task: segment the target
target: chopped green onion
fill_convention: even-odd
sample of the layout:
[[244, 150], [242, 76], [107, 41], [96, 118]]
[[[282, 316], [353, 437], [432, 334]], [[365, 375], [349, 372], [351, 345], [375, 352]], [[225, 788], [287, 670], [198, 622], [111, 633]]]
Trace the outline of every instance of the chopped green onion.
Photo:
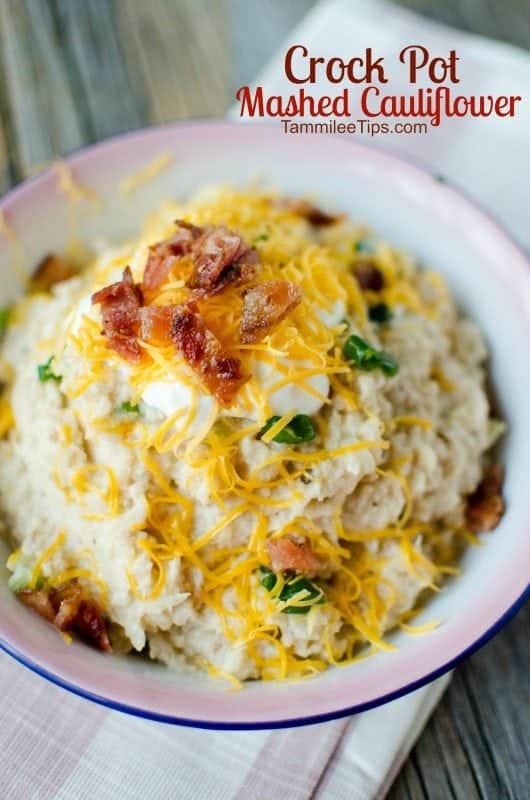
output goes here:
[[116, 410], [119, 413], [138, 414], [140, 413], [140, 409], [138, 404], [133, 404], [129, 401], [125, 401], [118, 406]]
[[[304, 414], [298, 414], [280, 432], [273, 437], [273, 442], [284, 444], [298, 444], [302, 442], [314, 440], [316, 433], [315, 428], [310, 417]], [[282, 418], [279, 416], [271, 416], [259, 433], [258, 437], [262, 436], [277, 422]]]
[[270, 238], [270, 234], [268, 232], [264, 232], [254, 237], [253, 243], [255, 244], [261, 241], [266, 241]]
[[276, 584], [277, 579], [274, 573], [262, 565], [260, 568], [261, 575], [260, 582], [263, 587], [268, 591], [272, 590]]
[[369, 317], [371, 321], [379, 323], [386, 323], [390, 321], [393, 317], [393, 313], [391, 309], [387, 304], [383, 303], [379, 303], [374, 305], [370, 306], [369, 311]]
[[387, 376], [395, 376], [399, 370], [399, 366], [396, 360], [391, 356], [383, 351], [378, 351], [357, 335], [351, 335], [346, 341], [343, 348], [343, 353], [346, 359], [353, 362], [359, 369], [367, 371], [377, 369], [381, 369]]
[[307, 594], [303, 601], [308, 605], [300, 606], [288, 606], [283, 609], [283, 613], [292, 614], [307, 614], [310, 608], [309, 601], [314, 601], [314, 604], [322, 604], [326, 602], [325, 596], [321, 589], [316, 586], [304, 576], [300, 575], [293, 578], [285, 584], [279, 596], [279, 601], [286, 602], [304, 590]]
[[[322, 590], [302, 575], [296, 575], [285, 583], [277, 599], [281, 602], [286, 602], [304, 590], [307, 594], [303, 601], [308, 605], [298, 606], [287, 606], [282, 609], [282, 613], [291, 614], [307, 614], [312, 606], [326, 603], [326, 598]], [[277, 579], [276, 575], [264, 566], [260, 567], [261, 574], [260, 583], [269, 593], [275, 587]], [[308, 601], [315, 601], [311, 603]]]
[[42, 589], [46, 584], [46, 578], [42, 575], [38, 576], [34, 586], [30, 588], [30, 583], [33, 571], [34, 564], [34, 560], [24, 554], [20, 554], [14, 565], [12, 574], [10, 576], [7, 583], [8, 587], [13, 593], [17, 594], [25, 589], [32, 588], [36, 590]]
[[351, 323], [349, 319], [345, 318], [344, 317], [341, 321], [341, 325], [343, 325], [344, 326], [346, 331], [349, 331], [351, 327]]
[[21, 557], [16, 564], [13, 572], [9, 578], [7, 584], [11, 592], [17, 594], [24, 589], [28, 588], [32, 571], [27, 560]]
[[374, 247], [372, 243], [366, 240], [360, 240], [354, 243], [353, 248], [354, 252], [359, 253], [374, 253]]
[[395, 376], [399, 371], [399, 364], [392, 356], [382, 350], [379, 355], [379, 366], [382, 371], [387, 375], [391, 377]]
[[29, 577], [22, 574], [17, 575], [14, 573], [8, 580], [7, 584], [10, 591], [14, 594], [18, 594], [25, 589], [29, 588]]
[[8, 325], [11, 311], [9, 307], [0, 308], [0, 334], [2, 334], [6, 329]]
[[51, 380], [58, 382], [61, 382], [62, 378], [63, 377], [53, 373], [51, 365], [55, 357], [52, 354], [46, 363], [37, 366], [38, 377], [41, 382], [45, 382]]

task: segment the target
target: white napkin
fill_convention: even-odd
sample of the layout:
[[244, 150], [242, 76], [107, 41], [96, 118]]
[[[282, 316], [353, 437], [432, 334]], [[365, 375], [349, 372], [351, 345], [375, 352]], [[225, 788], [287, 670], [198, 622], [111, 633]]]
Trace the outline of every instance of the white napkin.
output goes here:
[[[347, 60], [354, 55], [363, 54], [366, 47], [371, 47], [375, 56], [384, 56], [388, 83], [382, 87], [385, 94], [409, 95], [414, 93], [405, 70], [398, 60], [398, 54], [405, 45], [422, 44], [433, 54], [446, 56], [453, 48], [459, 57], [458, 70], [459, 84], [454, 87], [454, 94], [471, 95], [519, 95], [524, 97], [515, 118], [453, 118], [443, 121], [439, 128], [429, 128], [428, 135], [392, 135], [371, 137], [366, 134], [354, 134], [359, 141], [414, 159], [463, 189], [498, 219], [524, 247], [530, 248], [530, 227], [528, 223], [528, 187], [530, 179], [530, 116], [526, 99], [530, 82], [530, 57], [525, 51], [434, 23], [416, 14], [380, 0], [331, 0], [318, 4], [280, 46], [269, 64], [253, 83], [262, 86], [266, 95], [290, 95], [299, 88], [288, 82], [284, 72], [284, 54], [291, 44], [304, 44], [313, 55], [329, 58], [337, 55]], [[338, 85], [326, 84], [306, 85], [307, 92], [336, 95], [344, 86], [352, 86], [346, 82]], [[231, 118], [238, 118], [239, 104], [232, 109]], [[428, 85], [419, 81], [417, 88]]]
[[262, 800], [277, 796], [285, 800], [366, 800], [382, 797], [447, 684], [447, 677], [387, 706], [354, 717], [308, 727], [277, 731], [222, 732], [180, 728], [130, 717], [89, 703], [39, 679], [0, 651], [0, 797], [12, 800], [106, 800], [208, 800]]

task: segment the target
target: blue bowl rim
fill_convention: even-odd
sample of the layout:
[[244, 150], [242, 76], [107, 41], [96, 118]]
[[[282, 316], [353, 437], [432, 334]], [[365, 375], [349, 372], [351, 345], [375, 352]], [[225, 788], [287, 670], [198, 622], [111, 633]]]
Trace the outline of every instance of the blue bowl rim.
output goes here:
[[[271, 730], [318, 724], [361, 713], [398, 699], [430, 683], [450, 671], [458, 664], [483, 646], [508, 623], [530, 598], [530, 582], [524, 591], [490, 628], [456, 656], [426, 675], [391, 692], [369, 701], [329, 712], [275, 721], [251, 722], [223, 722], [185, 718], [153, 712], [104, 697], [74, 684], [43, 668], [0, 639], [0, 650], [31, 671], [53, 684], [77, 696], [109, 709], [147, 720], [186, 727], [220, 731]], [[483, 208], [469, 193], [433, 172], [419, 160], [399, 154], [392, 149], [356, 142], [356, 147], [402, 162], [435, 181], [440, 182], [480, 212], [521, 255], [530, 267], [530, 262], [525, 252], [490, 211]], [[241, 127], [241, 123], [226, 119], [208, 118], [196, 118], [188, 120], [149, 125], [119, 133], [71, 152], [60, 160], [74, 166], [77, 158], [93, 152], [112, 143], [117, 143], [149, 132], [211, 124]], [[39, 182], [49, 171], [50, 167], [24, 180], [0, 198], [0, 205], [15, 199], [34, 184]], [[259, 127], [274, 128], [274, 124], [260, 123]]]
[[367, 702], [325, 713], [275, 721], [268, 721], [247, 723], [243, 722], [223, 722], [185, 718], [155, 713], [138, 707], [117, 702], [89, 691], [73, 684], [48, 671], [24, 656], [5, 642], [0, 640], [0, 649], [22, 665], [49, 682], [74, 694], [104, 707], [140, 718], [173, 725], [211, 730], [229, 731], [252, 730], [270, 730], [318, 724], [357, 714], [380, 706], [404, 696], [432, 682], [454, 668], [457, 664], [483, 646], [498, 632], [505, 626], [530, 597], [530, 584], [523, 593], [507, 611], [478, 639], [455, 657], [438, 668], [417, 680], [403, 686], [392, 692]]

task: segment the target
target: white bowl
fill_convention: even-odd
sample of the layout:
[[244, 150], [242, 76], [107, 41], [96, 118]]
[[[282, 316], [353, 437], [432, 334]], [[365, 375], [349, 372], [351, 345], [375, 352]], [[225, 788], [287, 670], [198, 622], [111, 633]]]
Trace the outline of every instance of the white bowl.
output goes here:
[[[240, 692], [227, 692], [223, 683], [201, 676], [180, 675], [141, 659], [104, 656], [77, 642], [66, 647], [53, 628], [21, 605], [7, 589], [7, 570], [0, 573], [0, 645], [20, 662], [63, 687], [108, 706], [161, 721], [215, 728], [256, 728], [306, 724], [342, 716], [389, 701], [437, 677], [484, 642], [509, 619], [527, 595], [530, 558], [530, 390], [530, 273], [525, 256], [493, 221], [458, 192], [417, 168], [396, 158], [340, 138], [284, 136], [279, 127], [238, 125], [224, 122], [175, 124], [132, 133], [91, 147], [66, 160], [78, 182], [96, 191], [103, 203], [98, 207], [85, 204], [79, 236], [88, 242], [100, 237], [117, 241], [132, 234], [149, 210], [156, 208], [163, 198], [188, 196], [201, 186], [218, 182], [244, 184], [258, 176], [291, 195], [313, 193], [324, 206], [338, 209], [374, 227], [385, 239], [412, 252], [445, 276], [460, 302], [485, 331], [492, 356], [491, 373], [509, 430], [504, 445], [506, 513], [496, 531], [484, 537], [485, 547], [468, 549], [462, 561], [463, 575], [449, 582], [440, 594], [431, 599], [417, 621], [442, 620], [442, 625], [431, 633], [413, 637], [398, 632], [390, 638], [398, 647], [397, 653], [382, 652], [354, 665], [331, 669], [311, 680], [289, 683], [254, 682]], [[0, 208], [23, 246], [28, 273], [45, 253], [63, 250], [71, 233], [68, 201], [58, 189], [57, 172], [51, 169], [17, 188], [2, 200]], [[171, 165], [127, 200], [120, 194], [119, 182], [165, 152], [175, 156]], [[0, 307], [20, 294], [20, 283], [13, 268], [14, 249], [0, 236]]]

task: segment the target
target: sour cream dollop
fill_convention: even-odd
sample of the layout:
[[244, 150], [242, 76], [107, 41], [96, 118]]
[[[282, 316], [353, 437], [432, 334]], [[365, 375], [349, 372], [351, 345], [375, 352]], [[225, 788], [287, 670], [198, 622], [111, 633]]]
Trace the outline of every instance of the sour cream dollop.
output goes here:
[[[148, 410], [152, 410], [168, 418], [174, 416], [180, 411], [185, 412], [175, 422], [175, 431], [186, 426], [186, 434], [192, 436], [204, 426], [216, 403], [215, 398], [198, 388], [194, 399], [194, 390], [186, 383], [177, 379], [171, 383], [159, 382], [153, 382], [147, 385], [141, 397], [142, 402], [147, 406]], [[195, 408], [190, 420], [187, 412], [191, 408]]]
[[[155, 381], [147, 385], [140, 398], [147, 411], [166, 418], [174, 416], [180, 411], [185, 412], [193, 408], [193, 414], [183, 413], [175, 422], [175, 430], [186, 426], [186, 434], [190, 436], [201, 429], [212, 414], [216, 400], [199, 386], [194, 390], [187, 381], [176, 378], [170, 382]], [[292, 381], [286, 383], [268, 395], [267, 400], [272, 414], [281, 416], [295, 410], [298, 414], [314, 415], [320, 410], [329, 394], [330, 384], [326, 373], [317, 373], [303, 378], [303, 383]], [[266, 394], [272, 386], [286, 377], [283, 370], [293, 368], [294, 373], [314, 367], [310, 361], [296, 361], [284, 358], [279, 360], [280, 370], [274, 365], [257, 359], [254, 369], [254, 376], [261, 390]], [[69, 332], [75, 335], [80, 331], [84, 317], [96, 318], [99, 314], [91, 302], [91, 295], [86, 295], [77, 304], [68, 316], [66, 322]], [[344, 301], [340, 299], [335, 301], [330, 309], [317, 308], [317, 316], [327, 326], [332, 327], [338, 325], [345, 315], [346, 309]], [[222, 411], [223, 416], [244, 417], [257, 420], [259, 415], [251, 409], [244, 409], [235, 403], [234, 407]]]
[[[303, 382], [309, 390], [295, 380], [286, 383], [267, 397], [272, 414], [281, 416], [292, 411], [310, 416], [316, 414], [322, 407], [329, 394], [330, 384], [327, 375], [321, 372], [304, 378]], [[193, 394], [191, 388], [186, 383], [176, 380], [171, 383], [156, 382], [148, 385], [141, 398], [145, 404], [167, 417], [173, 416], [181, 409], [189, 408], [193, 402]], [[257, 359], [254, 370], [254, 376], [261, 390], [265, 393], [284, 377], [284, 372], [268, 362]], [[200, 428], [212, 412], [214, 399], [199, 388], [197, 398], [197, 410], [190, 428], [192, 433]], [[317, 313], [320, 320], [329, 327], [337, 326], [346, 314], [345, 301], [338, 299], [330, 309], [319, 308]], [[244, 410], [235, 403], [234, 407], [222, 411], [223, 416], [246, 417], [250, 419], [257, 419], [257, 415], [251, 410]], [[280, 359], [279, 362], [283, 368], [293, 368], [293, 372], [314, 367], [311, 362]], [[313, 394], [311, 389], [318, 393]]]
[[97, 319], [98, 317], [97, 309], [92, 304], [90, 293], [89, 295], [84, 295], [81, 299], [68, 315], [65, 322], [66, 330], [74, 336], [78, 334], [83, 323], [83, 319], [88, 316], [93, 319]]
[[[195, 406], [195, 410], [187, 431], [191, 436], [200, 429], [213, 412], [215, 399], [198, 387], [195, 401], [192, 388], [186, 383], [176, 379], [170, 383], [156, 382], [148, 384], [140, 398], [147, 408], [167, 418]], [[313, 415], [319, 411], [329, 393], [330, 384], [327, 375], [318, 373], [304, 378], [304, 383], [321, 396], [316, 396], [294, 381], [286, 383], [267, 397], [272, 414], [281, 416], [295, 410], [299, 414]], [[270, 364], [259, 360], [256, 364], [254, 375], [263, 393], [283, 378], [283, 373]], [[257, 414], [252, 410], [244, 411], [236, 403], [234, 407], [222, 411], [223, 416], [245, 417], [257, 420]], [[306, 361], [297, 363], [283, 359], [282, 364], [286, 367], [296, 367], [296, 371], [303, 369], [310, 369], [313, 365]], [[175, 429], [184, 425], [188, 418], [187, 412], [175, 421]]]
[[[300, 414], [312, 415], [318, 412], [324, 403], [323, 398], [328, 397], [330, 386], [327, 375], [318, 373], [303, 378], [304, 384], [318, 392], [321, 397], [315, 395], [294, 381], [286, 383], [268, 396], [268, 403], [274, 415], [283, 415], [295, 410]], [[283, 373], [267, 362], [257, 361], [255, 376], [261, 388], [265, 392], [284, 377]], [[296, 363], [283, 358], [281, 362], [284, 367], [295, 367], [297, 371], [301, 369], [311, 369], [314, 365], [306, 361]]]

